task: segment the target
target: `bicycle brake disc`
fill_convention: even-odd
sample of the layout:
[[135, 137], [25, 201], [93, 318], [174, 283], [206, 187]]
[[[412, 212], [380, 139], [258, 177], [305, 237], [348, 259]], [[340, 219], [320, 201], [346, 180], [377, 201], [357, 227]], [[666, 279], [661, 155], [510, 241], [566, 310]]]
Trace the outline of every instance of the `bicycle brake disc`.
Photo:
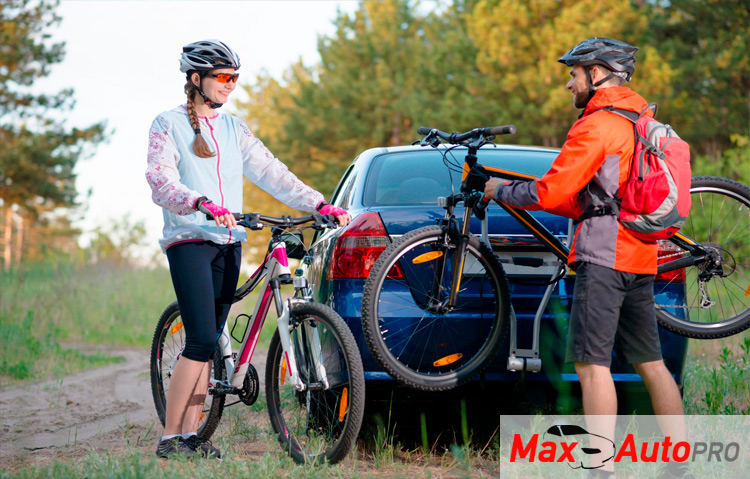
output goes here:
[[260, 386], [259, 383], [259, 378], [256, 370], [252, 364], [250, 364], [243, 382], [243, 386], [238, 394], [240, 400], [247, 405], [251, 405], [255, 403], [258, 398]]

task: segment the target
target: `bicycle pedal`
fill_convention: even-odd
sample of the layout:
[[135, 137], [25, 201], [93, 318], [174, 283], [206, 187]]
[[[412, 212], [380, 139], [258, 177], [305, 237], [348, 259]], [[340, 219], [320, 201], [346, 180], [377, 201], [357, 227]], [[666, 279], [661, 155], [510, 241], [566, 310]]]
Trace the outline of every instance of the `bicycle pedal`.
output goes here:
[[310, 383], [305, 385], [305, 390], [314, 391], [318, 391], [325, 390], [326, 386], [321, 382], [316, 382], [314, 383]]
[[228, 387], [218, 386], [210, 390], [209, 389], [209, 394], [215, 396], [224, 396], [228, 394], [236, 395], [240, 393], [240, 389], [232, 386]]

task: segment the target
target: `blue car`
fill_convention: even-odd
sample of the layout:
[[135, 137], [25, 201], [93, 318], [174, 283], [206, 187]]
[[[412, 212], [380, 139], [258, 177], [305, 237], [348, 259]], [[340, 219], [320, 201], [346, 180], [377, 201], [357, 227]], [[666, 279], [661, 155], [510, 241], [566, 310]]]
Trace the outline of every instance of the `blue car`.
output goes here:
[[[314, 288], [316, 300], [328, 304], [342, 316], [357, 339], [364, 366], [368, 398], [373, 400], [397, 394], [426, 401], [441, 393], [421, 393], [405, 390], [380, 368], [368, 349], [362, 330], [361, 313], [363, 285], [378, 257], [393, 240], [414, 229], [435, 224], [446, 213], [437, 203], [437, 198], [459, 190], [462, 175], [454, 170], [463, 164], [466, 148], [454, 148], [444, 156], [439, 150], [415, 145], [369, 149], [361, 153], [346, 170], [329, 202], [348, 210], [354, 219], [347, 227], [321, 233], [313, 239], [311, 263], [306, 266], [306, 276]], [[500, 351], [487, 369], [468, 385], [459, 388], [458, 394], [468, 395], [489, 390], [518, 392], [513, 396], [560, 410], [570, 411], [580, 407], [580, 386], [572, 364], [564, 363], [568, 324], [575, 276], [571, 273], [558, 283], [539, 319], [538, 339], [534, 333], [534, 322], [549, 281], [557, 267], [548, 265], [556, 260], [522, 225], [494, 203], [487, 210], [490, 242], [508, 276], [515, 322]], [[480, 163], [541, 177], [549, 168], [560, 150], [534, 147], [500, 145], [481, 149], [478, 156]], [[638, 412], [649, 412], [643, 382], [629, 365], [620, 364], [613, 354], [612, 372], [620, 399], [621, 412], [631, 411], [637, 402]], [[665, 363], [681, 388], [687, 345], [687, 339], [660, 329], [660, 336]], [[534, 216], [554, 234], [566, 242], [573, 226], [569, 219], [542, 212], [533, 212]], [[670, 285], [658, 284], [657, 302], [661, 304], [682, 304], [685, 290], [673, 278], [680, 273], [673, 272]], [[481, 234], [481, 221], [472, 217], [470, 228], [474, 234]], [[464, 334], [471, 336], [471, 328], [468, 324]], [[462, 217], [460, 205], [455, 216]], [[445, 163], [454, 163], [452, 172]], [[540, 261], [544, 266], [530, 265]]]

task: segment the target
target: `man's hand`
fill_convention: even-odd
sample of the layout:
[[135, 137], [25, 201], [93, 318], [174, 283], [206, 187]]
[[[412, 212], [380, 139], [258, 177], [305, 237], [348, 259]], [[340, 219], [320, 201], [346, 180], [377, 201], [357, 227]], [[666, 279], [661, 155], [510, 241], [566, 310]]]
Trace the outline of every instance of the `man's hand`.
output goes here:
[[498, 178], [490, 178], [485, 185], [484, 193], [486, 197], [493, 200], [497, 199], [495, 195], [496, 188], [500, 184], [509, 184], [509, 182], [502, 180]]

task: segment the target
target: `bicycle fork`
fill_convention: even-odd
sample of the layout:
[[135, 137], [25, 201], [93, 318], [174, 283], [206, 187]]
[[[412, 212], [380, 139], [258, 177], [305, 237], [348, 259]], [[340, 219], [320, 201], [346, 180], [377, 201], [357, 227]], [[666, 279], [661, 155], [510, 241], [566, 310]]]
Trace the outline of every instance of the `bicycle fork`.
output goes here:
[[[443, 254], [438, 259], [435, 270], [435, 280], [433, 284], [432, 298], [431, 303], [428, 308], [439, 314], [444, 314], [450, 311], [455, 307], [460, 289], [466, 255], [468, 241], [470, 236], [469, 227], [469, 223], [472, 213], [472, 206], [466, 205], [464, 212], [463, 224], [459, 230], [450, 216], [450, 211], [446, 218], [446, 235], [454, 237], [455, 243], [455, 251], [452, 260], [452, 270], [450, 286], [447, 299], [440, 302], [441, 293], [444, 289], [443, 282], [445, 274], [446, 260], [447, 254]], [[444, 244], [447, 253], [448, 241]], [[440, 198], [439, 202], [444, 199]]]
[[[304, 299], [291, 298], [282, 300], [279, 288], [275, 286], [273, 293], [278, 315], [277, 322], [278, 331], [283, 351], [284, 366], [280, 369], [286, 377], [282, 380], [291, 384], [296, 391], [315, 390], [327, 390], [329, 386], [326, 370], [322, 360], [320, 336], [317, 326], [306, 322], [298, 325], [291, 313], [294, 304], [305, 302]], [[296, 291], [304, 291], [308, 290], [306, 278], [293, 278]], [[307, 373], [307, 381], [303, 380], [300, 375], [299, 362], [300, 358]], [[297, 334], [293, 344], [291, 332], [296, 326]], [[296, 353], [302, 353], [302, 357], [298, 358]], [[303, 297], [310, 296], [303, 293]]]

